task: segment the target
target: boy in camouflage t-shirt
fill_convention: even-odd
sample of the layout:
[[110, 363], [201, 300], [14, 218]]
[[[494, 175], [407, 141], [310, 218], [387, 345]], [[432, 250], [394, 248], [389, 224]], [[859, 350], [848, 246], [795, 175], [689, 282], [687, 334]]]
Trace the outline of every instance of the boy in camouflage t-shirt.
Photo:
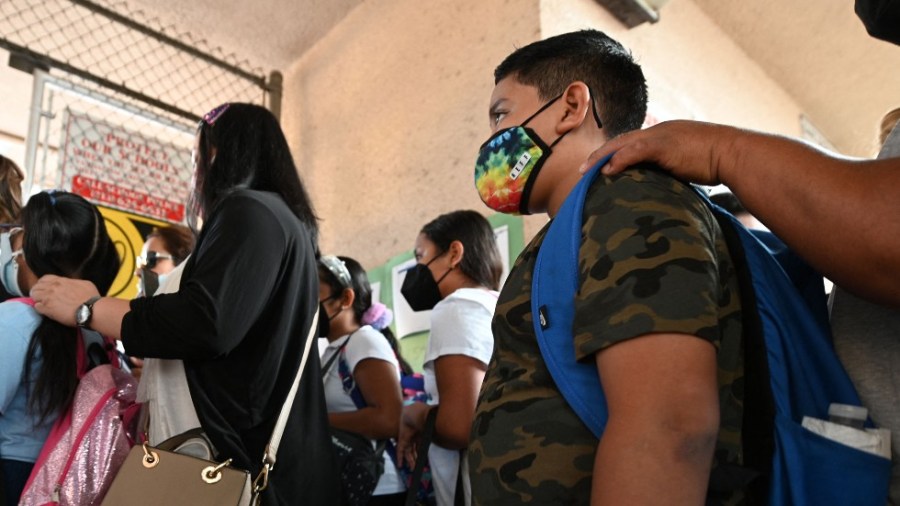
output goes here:
[[[590, 190], [584, 206], [573, 341], [578, 360], [596, 363], [609, 409], [608, 424], [599, 442], [571, 409], [555, 385], [537, 344], [530, 307], [532, 270], [547, 227], [539, 233], [520, 255], [501, 293], [493, 323], [495, 350], [481, 391], [468, 453], [473, 504], [699, 504], [705, 500], [713, 461], [718, 469], [741, 463], [741, 322], [737, 280], [722, 234], [710, 211], [690, 187], [650, 167], [642, 167], [615, 177], [599, 177]], [[599, 142], [641, 125], [646, 109], [646, 87], [641, 70], [619, 44], [598, 31], [582, 31], [554, 37], [516, 50], [498, 68], [489, 110], [493, 135], [482, 147], [476, 167], [476, 185], [485, 203], [500, 212], [546, 213], [553, 217], [580, 177], [577, 168]]]

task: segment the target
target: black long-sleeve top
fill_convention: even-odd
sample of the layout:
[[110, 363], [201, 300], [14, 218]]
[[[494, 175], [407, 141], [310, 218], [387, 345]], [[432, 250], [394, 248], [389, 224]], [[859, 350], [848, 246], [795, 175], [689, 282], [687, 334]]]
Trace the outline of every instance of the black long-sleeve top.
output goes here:
[[[205, 222], [194, 253], [187, 263], [178, 293], [134, 300], [122, 323], [121, 336], [129, 355], [183, 360], [189, 388], [201, 424], [222, 458], [234, 458], [233, 465], [250, 471], [255, 478], [260, 469], [263, 452], [298, 369], [311, 320], [318, 305], [318, 287], [314, 243], [309, 229], [298, 220], [277, 194], [239, 189], [223, 199]], [[262, 504], [338, 504], [339, 489], [338, 475], [332, 452], [319, 365], [315, 348], [307, 363]]]

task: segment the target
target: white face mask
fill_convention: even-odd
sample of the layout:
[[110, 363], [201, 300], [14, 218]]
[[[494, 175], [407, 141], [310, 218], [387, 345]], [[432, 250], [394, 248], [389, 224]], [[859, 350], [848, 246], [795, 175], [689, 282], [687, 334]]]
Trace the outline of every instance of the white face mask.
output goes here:
[[158, 277], [158, 283], [159, 287], [157, 290], [163, 286], [166, 280], [169, 276], [168, 272], [167, 274], [159, 274]]
[[19, 297], [24, 296], [18, 284], [18, 277], [19, 265], [15, 258], [23, 253], [21, 249], [14, 251], [12, 249], [9, 231], [5, 232], [0, 235], [0, 282], [8, 293], [14, 296]]

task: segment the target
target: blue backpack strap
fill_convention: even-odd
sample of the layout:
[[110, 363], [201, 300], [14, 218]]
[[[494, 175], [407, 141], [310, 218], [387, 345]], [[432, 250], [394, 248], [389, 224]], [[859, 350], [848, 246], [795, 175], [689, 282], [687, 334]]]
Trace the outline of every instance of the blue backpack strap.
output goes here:
[[339, 350], [338, 369], [339, 377], [340, 377], [344, 391], [349, 394], [354, 403], [358, 409], [362, 409], [368, 407], [354, 378], [347, 362], [344, 357], [344, 346]]
[[590, 187], [599, 175], [599, 169], [609, 160], [607, 156], [586, 173], [569, 195], [554, 218], [540, 247], [533, 272], [531, 304], [535, 332], [542, 356], [558, 388], [568, 404], [599, 440], [604, 429], [608, 416], [606, 401], [594, 362], [581, 363], [576, 360], [573, 335], [574, 299], [578, 289], [578, 271], [584, 201]]
[[[358, 409], [362, 409], [368, 406], [355, 380], [347, 362], [344, 357], [345, 349], [347, 343], [345, 342], [338, 352], [338, 372], [344, 391], [349, 393], [351, 398]], [[384, 448], [388, 453], [394, 463], [395, 467], [397, 462], [396, 449], [395, 445], [390, 438], [385, 440], [378, 440], [378, 445]], [[378, 447], [375, 452], [379, 452]]]

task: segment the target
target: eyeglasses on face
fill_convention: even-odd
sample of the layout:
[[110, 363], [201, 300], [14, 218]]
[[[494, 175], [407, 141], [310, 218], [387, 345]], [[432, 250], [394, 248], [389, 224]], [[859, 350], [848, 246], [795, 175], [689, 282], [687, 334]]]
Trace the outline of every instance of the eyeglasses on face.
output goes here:
[[142, 255], [137, 257], [136, 260], [137, 268], [139, 269], [145, 267], [151, 269], [155, 268], [158, 262], [165, 259], [172, 260], [174, 258], [170, 255], [161, 254], [155, 251], [148, 251], [146, 256]]

